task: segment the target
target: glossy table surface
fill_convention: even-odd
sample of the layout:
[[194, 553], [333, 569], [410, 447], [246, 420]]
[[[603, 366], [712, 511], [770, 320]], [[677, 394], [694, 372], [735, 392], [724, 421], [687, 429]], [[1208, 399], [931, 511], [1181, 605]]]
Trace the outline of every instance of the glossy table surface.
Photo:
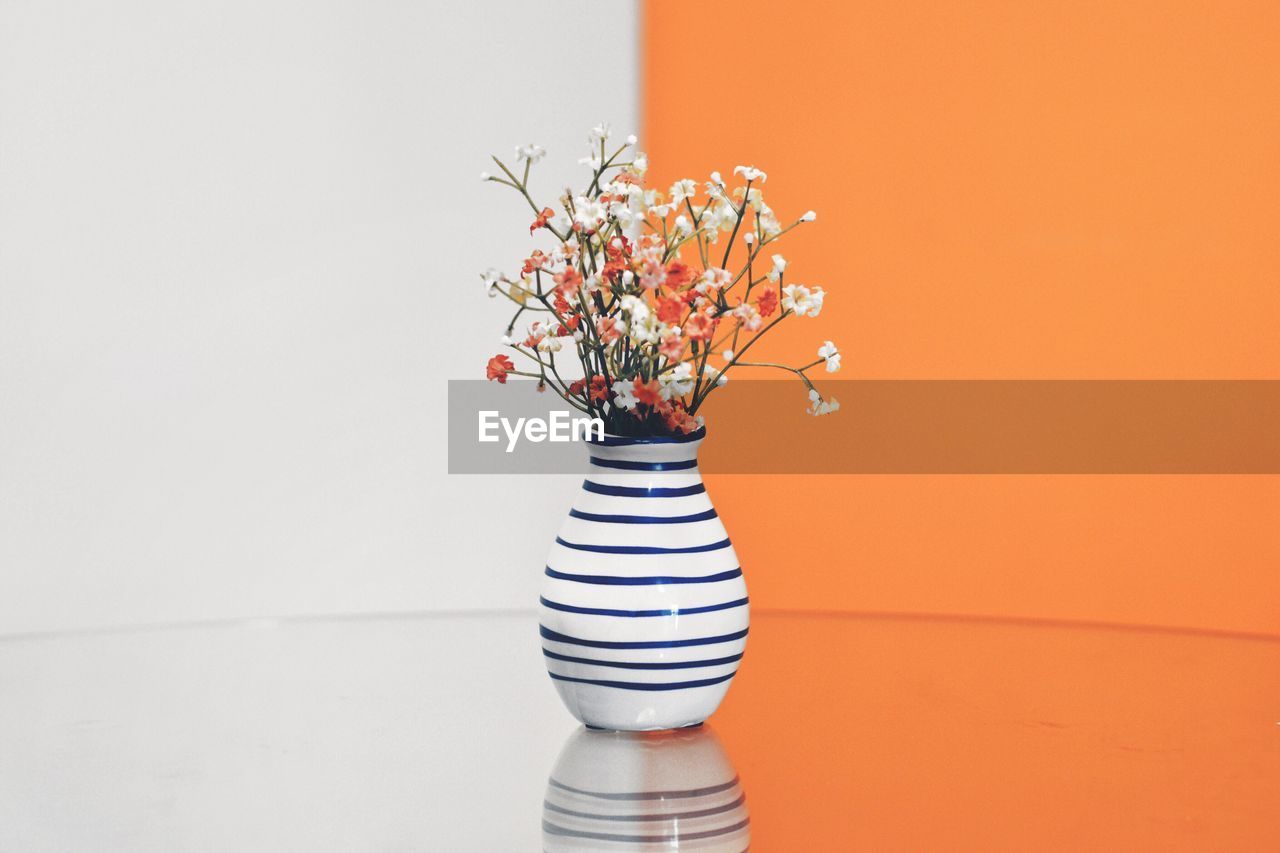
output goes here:
[[1280, 641], [1259, 637], [961, 618], [756, 614], [742, 671], [718, 714], [706, 726], [674, 735], [619, 736], [584, 732], [563, 710], [543, 669], [534, 616], [523, 614], [379, 617], [239, 622], [187, 627], [0, 639], [0, 851], [335, 851], [738, 850], [779, 851], [874, 850], [1280, 850]]

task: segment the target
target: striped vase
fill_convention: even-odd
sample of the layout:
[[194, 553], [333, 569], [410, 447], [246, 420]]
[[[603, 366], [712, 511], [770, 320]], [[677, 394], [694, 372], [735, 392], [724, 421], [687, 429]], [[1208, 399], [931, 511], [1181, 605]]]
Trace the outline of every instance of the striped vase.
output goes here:
[[549, 853], [612, 850], [624, 851], [695, 850], [704, 853], [744, 853], [750, 842], [750, 829], [744, 794], [736, 772], [710, 727], [658, 733], [596, 732], [579, 729], [566, 743], [548, 782], [543, 808], [543, 849]]
[[670, 729], [699, 724], [717, 709], [742, 659], [748, 627], [748, 599], [740, 565], [724, 528], [709, 500], [696, 463], [705, 428], [680, 438], [608, 436], [589, 443], [590, 467], [586, 481], [549, 553], [540, 602], [542, 648], [550, 675], [570, 713], [590, 727], [632, 731]]

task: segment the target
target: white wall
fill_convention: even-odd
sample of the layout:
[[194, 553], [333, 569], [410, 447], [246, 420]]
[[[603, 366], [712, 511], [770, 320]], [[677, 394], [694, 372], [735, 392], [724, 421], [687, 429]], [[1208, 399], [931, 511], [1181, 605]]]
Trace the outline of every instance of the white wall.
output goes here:
[[512, 191], [476, 180], [490, 153], [509, 154], [516, 142], [537, 141], [551, 150], [538, 184], [549, 192], [577, 177], [589, 125], [607, 118], [625, 135], [636, 125], [636, 20], [631, 3], [457, 3], [267, 0], [99, 3], [0, 1], [0, 633], [253, 615], [533, 606], [544, 553], [575, 488], [571, 479], [448, 478], [442, 419], [446, 378], [480, 377], [507, 315], [483, 296], [477, 273], [491, 265], [512, 265], [528, 251], [528, 214]]

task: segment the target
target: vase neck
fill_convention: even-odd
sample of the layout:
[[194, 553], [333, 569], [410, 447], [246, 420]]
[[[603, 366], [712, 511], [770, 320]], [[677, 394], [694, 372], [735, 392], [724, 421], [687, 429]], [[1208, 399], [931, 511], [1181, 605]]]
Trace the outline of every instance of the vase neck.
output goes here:
[[626, 473], [653, 472], [658, 473], [687, 471], [696, 472], [698, 452], [705, 435], [705, 430], [699, 430], [687, 436], [674, 438], [652, 437], [606, 436], [601, 440], [588, 442], [587, 447], [592, 469], [612, 473]]

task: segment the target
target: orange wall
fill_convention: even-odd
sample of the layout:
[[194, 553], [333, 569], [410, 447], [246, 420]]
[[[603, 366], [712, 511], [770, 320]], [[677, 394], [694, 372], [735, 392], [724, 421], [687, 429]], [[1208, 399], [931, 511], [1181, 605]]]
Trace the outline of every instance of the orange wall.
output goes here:
[[[770, 172], [765, 195], [784, 219], [814, 207], [819, 221], [783, 243], [794, 281], [823, 284], [830, 296], [819, 320], [796, 320], [759, 354], [807, 357], [827, 337], [845, 352], [845, 378], [1280, 378], [1280, 61], [1280, 5], [1272, 3], [900, 2], [808, 4], [653, 1], [645, 5], [644, 133], [656, 185], [749, 162]], [[756, 607], [971, 613], [1194, 626], [1280, 634], [1280, 477], [723, 476], [709, 485], [738, 545]]]

